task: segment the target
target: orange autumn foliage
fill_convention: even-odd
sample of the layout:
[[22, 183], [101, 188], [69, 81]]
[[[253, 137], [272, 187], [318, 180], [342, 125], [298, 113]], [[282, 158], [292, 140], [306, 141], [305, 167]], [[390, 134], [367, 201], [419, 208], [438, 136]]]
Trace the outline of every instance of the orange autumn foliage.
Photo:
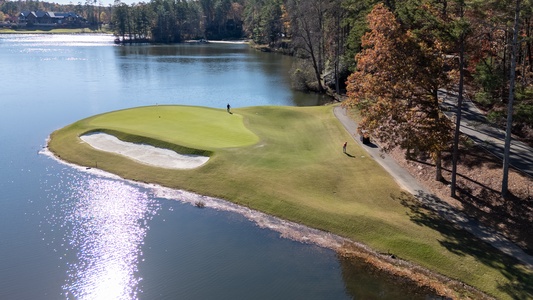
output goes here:
[[359, 128], [367, 131], [381, 142], [386, 151], [398, 146], [405, 148], [428, 152], [438, 161], [441, 152], [451, 140], [451, 127], [449, 121], [440, 113], [437, 91], [446, 87], [450, 80], [445, 67], [445, 56], [440, 42], [435, 38], [428, 42], [427, 35], [422, 39], [412, 32], [403, 28], [392, 13], [382, 4], [377, 4], [368, 16], [369, 32], [362, 37], [363, 50], [356, 56], [357, 70], [347, 79], [347, 99], [344, 106], [357, 106], [360, 110], [362, 117]]

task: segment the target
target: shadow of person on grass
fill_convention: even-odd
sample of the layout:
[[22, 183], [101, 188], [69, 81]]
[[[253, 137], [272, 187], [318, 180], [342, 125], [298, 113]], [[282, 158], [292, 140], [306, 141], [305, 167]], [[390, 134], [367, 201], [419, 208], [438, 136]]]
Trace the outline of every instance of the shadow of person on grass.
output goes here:
[[355, 156], [348, 153], [349, 152], [344, 152], [345, 155], [352, 158], [355, 158]]

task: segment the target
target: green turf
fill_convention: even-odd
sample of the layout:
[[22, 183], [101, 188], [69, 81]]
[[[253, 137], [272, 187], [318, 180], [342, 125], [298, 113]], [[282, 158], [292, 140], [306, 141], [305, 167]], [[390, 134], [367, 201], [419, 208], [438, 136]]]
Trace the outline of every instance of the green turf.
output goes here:
[[[401, 258], [411, 261], [445, 275], [465, 282], [502, 299], [533, 297], [533, 275], [515, 262], [433, 214], [418, 207], [412, 199], [404, 194], [392, 178], [361, 148], [357, 146], [332, 113], [332, 107], [254, 107], [235, 109], [232, 115], [223, 110], [182, 106], [157, 106], [118, 111], [82, 120], [53, 133], [49, 145], [50, 149], [67, 161], [86, 166], [96, 166], [129, 179], [160, 184], [221, 198], [312, 227], [331, 232], [364, 243], [381, 252], [390, 252]], [[78, 135], [95, 130], [107, 131], [125, 140], [150, 143], [188, 153], [208, 153], [211, 157], [208, 163], [197, 169], [184, 171], [161, 169], [136, 163], [124, 157], [94, 150], [79, 140]], [[342, 143], [349, 140], [348, 155], [342, 154]]]

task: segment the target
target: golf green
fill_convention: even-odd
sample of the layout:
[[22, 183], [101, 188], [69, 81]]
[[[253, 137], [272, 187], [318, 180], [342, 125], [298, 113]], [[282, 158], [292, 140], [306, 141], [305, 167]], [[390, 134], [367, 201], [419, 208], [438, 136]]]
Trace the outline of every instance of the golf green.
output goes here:
[[202, 107], [182, 106], [151, 106], [124, 110], [103, 114], [87, 120], [86, 126], [123, 132], [129, 134], [147, 137], [192, 148], [210, 149], [249, 146], [258, 142], [258, 137], [245, 127], [242, 116], [230, 114], [224, 111]]

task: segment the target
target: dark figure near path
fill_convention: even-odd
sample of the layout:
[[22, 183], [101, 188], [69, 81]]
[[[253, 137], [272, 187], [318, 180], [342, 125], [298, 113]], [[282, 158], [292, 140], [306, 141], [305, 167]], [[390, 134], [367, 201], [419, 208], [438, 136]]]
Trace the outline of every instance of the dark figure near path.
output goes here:
[[343, 153], [346, 153], [347, 143], [346, 141], [343, 145]]
[[229, 103], [227, 105], [227, 112], [230, 113], [231, 113], [230, 110], [231, 107]]

